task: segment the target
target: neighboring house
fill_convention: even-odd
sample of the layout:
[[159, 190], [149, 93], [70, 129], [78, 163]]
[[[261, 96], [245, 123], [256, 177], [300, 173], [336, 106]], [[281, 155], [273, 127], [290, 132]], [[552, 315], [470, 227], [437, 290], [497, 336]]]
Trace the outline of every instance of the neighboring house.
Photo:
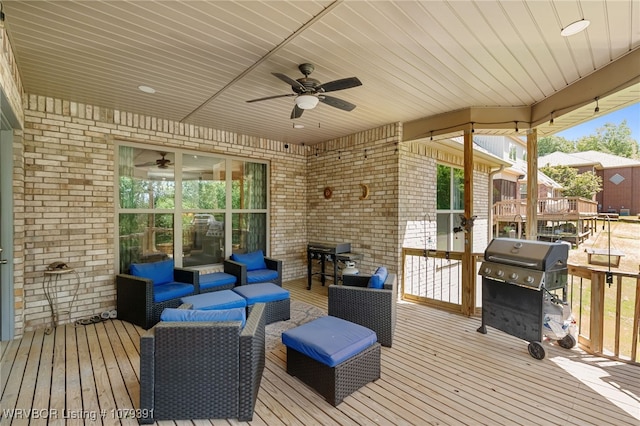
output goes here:
[[[526, 143], [519, 138], [504, 136], [483, 135], [474, 137], [475, 144], [497, 156], [511, 162], [510, 166], [496, 173], [493, 178], [492, 211], [492, 237], [521, 237], [525, 235], [525, 225], [529, 199], [527, 192], [528, 168], [526, 160]], [[595, 202], [578, 197], [563, 197], [562, 186], [539, 170], [537, 174], [538, 191], [537, 218], [537, 238], [543, 240], [555, 240], [562, 239], [578, 245], [589, 236], [596, 225], [597, 212]]]
[[[480, 135], [474, 137], [474, 143], [488, 152], [512, 163], [512, 165], [497, 173], [493, 179], [493, 203], [502, 201], [527, 198], [527, 167], [526, 156], [527, 150], [525, 142], [521, 138], [510, 136]], [[538, 170], [538, 198], [561, 197], [562, 186]]]
[[606, 213], [617, 213], [621, 215], [640, 215], [640, 161], [596, 151], [586, 151], [573, 153], [556, 152], [539, 158], [538, 163], [540, 167], [566, 165], [577, 169], [579, 173], [591, 171], [602, 178], [603, 189], [595, 197], [598, 204], [598, 211]]

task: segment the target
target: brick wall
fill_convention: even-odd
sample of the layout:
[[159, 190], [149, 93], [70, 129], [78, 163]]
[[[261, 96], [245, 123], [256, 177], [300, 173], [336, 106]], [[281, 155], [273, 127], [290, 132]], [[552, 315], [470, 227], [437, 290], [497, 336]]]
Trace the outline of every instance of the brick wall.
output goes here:
[[[397, 271], [399, 258], [398, 205], [399, 196], [397, 143], [400, 137], [400, 124], [391, 124], [361, 133], [315, 145], [309, 149], [307, 169], [308, 241], [330, 242], [352, 242], [352, 251], [365, 254], [364, 260], [357, 265], [362, 273], [371, 273], [376, 265], [386, 265], [392, 270]], [[361, 200], [363, 190], [361, 184], [369, 187], [369, 198]], [[324, 187], [332, 188], [332, 198], [324, 199]], [[306, 258], [306, 250], [299, 254]]]
[[423, 249], [427, 247], [431, 250], [436, 250], [437, 233], [436, 200], [437, 162], [434, 156], [434, 150], [423, 144], [401, 144], [400, 171], [401, 181], [405, 183], [400, 185], [400, 204], [399, 219], [402, 236], [402, 247]]
[[[16, 334], [43, 326], [50, 321], [49, 309], [43, 290], [44, 272], [46, 265], [55, 260], [64, 260], [78, 272], [80, 284], [70, 320], [87, 317], [115, 307], [115, 270], [114, 145], [117, 140], [269, 160], [271, 169], [271, 256], [284, 260], [283, 279], [288, 280], [305, 275], [305, 260], [299, 254], [306, 248], [306, 161], [304, 148], [295, 144], [285, 148], [282, 142], [244, 136], [135, 114], [29, 94], [24, 103], [25, 127], [22, 140], [15, 140], [15, 187], [17, 243], [16, 250], [20, 250], [20, 240], [24, 241], [23, 265], [24, 281], [16, 280]], [[58, 281], [58, 292], [63, 308], [67, 307], [75, 290], [75, 274], [66, 274]], [[65, 316], [60, 319], [66, 323], [70, 319]], [[303, 202], [292, 203], [295, 198]]]

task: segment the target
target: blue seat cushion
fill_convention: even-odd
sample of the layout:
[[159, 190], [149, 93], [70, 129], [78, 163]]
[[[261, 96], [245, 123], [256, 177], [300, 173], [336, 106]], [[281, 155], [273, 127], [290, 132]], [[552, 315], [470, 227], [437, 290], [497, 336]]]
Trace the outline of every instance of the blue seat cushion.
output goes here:
[[246, 301], [248, 306], [257, 303], [265, 303], [289, 299], [290, 295], [288, 290], [284, 289], [277, 285], [272, 283], [262, 283], [258, 284], [254, 284], [235, 287], [232, 291], [243, 297]]
[[165, 308], [161, 314], [161, 321], [184, 322], [224, 322], [237, 321], [241, 322], [241, 327], [244, 327], [246, 320], [246, 309], [242, 308], [237, 308], [217, 310], [195, 310], [171, 308]]
[[160, 285], [174, 281], [174, 259], [169, 259], [167, 260], [150, 263], [142, 263], [138, 264], [134, 263], [130, 265], [129, 270], [131, 275], [152, 280], [154, 285]]
[[330, 367], [334, 367], [352, 357], [377, 342], [377, 337], [375, 332], [367, 328], [336, 317], [325, 316], [283, 332], [281, 336], [284, 345]]
[[172, 282], [160, 285], [155, 285], [153, 290], [154, 294], [154, 302], [156, 303], [178, 298], [189, 295], [194, 293], [195, 289], [193, 285], [184, 283], [176, 282]]
[[235, 253], [231, 255], [231, 260], [241, 263], [246, 265], [247, 271], [251, 271], [261, 269], [266, 269], [266, 264], [264, 260], [264, 255], [262, 249], [254, 252], [243, 254], [235, 254]]
[[187, 303], [192, 305], [192, 309], [197, 310], [215, 310], [237, 308], [246, 308], [247, 304], [246, 300], [231, 290], [223, 290], [214, 292], [204, 293], [181, 298], [182, 303]]
[[222, 272], [216, 272], [203, 275], [199, 276], [199, 284], [201, 289], [209, 289], [217, 287], [224, 286], [236, 283], [237, 278], [233, 275]]
[[247, 283], [262, 283], [270, 281], [277, 280], [278, 278], [278, 273], [276, 270], [266, 269], [259, 269], [257, 270], [247, 271]]
[[370, 277], [368, 285], [369, 288], [381, 289], [384, 288], [384, 284], [388, 276], [388, 272], [386, 267], [380, 266], [382, 267], [378, 267], [374, 274]]

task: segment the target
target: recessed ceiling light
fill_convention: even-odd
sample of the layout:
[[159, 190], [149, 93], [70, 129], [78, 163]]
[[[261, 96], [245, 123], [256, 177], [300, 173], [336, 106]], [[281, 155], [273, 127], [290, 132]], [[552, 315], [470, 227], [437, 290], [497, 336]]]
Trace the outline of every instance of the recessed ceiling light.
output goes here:
[[295, 123], [293, 126], [293, 128], [299, 129], [304, 128], [304, 125], [299, 123]]
[[141, 86], [138, 86], [138, 89], [143, 92], [152, 94], [156, 92], [157, 91], [153, 88], [148, 86], [143, 85], [139, 85]]
[[590, 21], [585, 19], [581, 19], [583, 20], [576, 21], [570, 24], [566, 27], [561, 30], [561, 36], [567, 37], [578, 33], [586, 29], [590, 25]]

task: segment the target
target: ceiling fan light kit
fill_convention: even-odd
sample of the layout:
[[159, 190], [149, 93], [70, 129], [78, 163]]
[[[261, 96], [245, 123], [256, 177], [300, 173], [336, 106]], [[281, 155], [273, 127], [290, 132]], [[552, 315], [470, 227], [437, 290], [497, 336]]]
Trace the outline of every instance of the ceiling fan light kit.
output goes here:
[[297, 96], [295, 100], [297, 106], [301, 109], [312, 109], [316, 107], [319, 101], [318, 97], [313, 95], [302, 94], [302, 95]]

